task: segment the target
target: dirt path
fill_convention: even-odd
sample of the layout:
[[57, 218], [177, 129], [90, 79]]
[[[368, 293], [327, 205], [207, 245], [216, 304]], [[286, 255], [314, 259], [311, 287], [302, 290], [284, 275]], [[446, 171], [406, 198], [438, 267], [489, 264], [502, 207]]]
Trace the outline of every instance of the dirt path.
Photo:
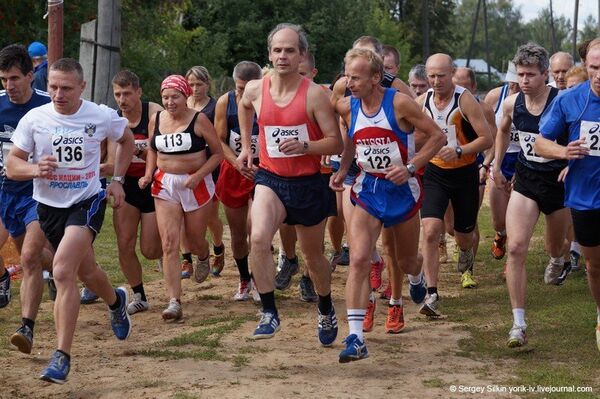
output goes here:
[[230, 299], [237, 284], [237, 273], [230, 258], [222, 278], [212, 278], [200, 285], [185, 279], [183, 300], [185, 321], [179, 324], [165, 324], [159, 316], [166, 303], [162, 281], [149, 282], [146, 289], [152, 306], [151, 311], [135, 315], [133, 333], [127, 342], [117, 342], [110, 330], [105, 306], [99, 303], [82, 307], [74, 344], [72, 368], [68, 383], [62, 386], [45, 383], [37, 379], [53, 350], [56, 342], [51, 313], [52, 302], [43, 302], [38, 320], [33, 354], [29, 357], [11, 349], [3, 363], [10, 366], [10, 371], [3, 370], [1, 397], [13, 398], [229, 398], [280, 397], [324, 398], [387, 397], [391, 398], [414, 397], [433, 398], [464, 397], [465, 394], [451, 394], [449, 388], [452, 384], [473, 385], [495, 384], [505, 370], [493, 364], [458, 356], [458, 341], [469, 337], [457, 324], [446, 320], [428, 321], [418, 315], [418, 308], [405, 298], [406, 329], [399, 335], [384, 334], [383, 329], [387, 308], [385, 302], [379, 300], [374, 331], [366, 335], [371, 358], [342, 366], [336, 361], [347, 330], [343, 300], [343, 287], [347, 272], [347, 267], [339, 267], [335, 273], [333, 295], [340, 323], [340, 334], [333, 348], [320, 348], [315, 335], [316, 321], [316, 306], [298, 301], [297, 275], [293, 284], [278, 300], [283, 329], [272, 339], [256, 342], [247, 339], [256, 324], [258, 307], [250, 302], [238, 303]]

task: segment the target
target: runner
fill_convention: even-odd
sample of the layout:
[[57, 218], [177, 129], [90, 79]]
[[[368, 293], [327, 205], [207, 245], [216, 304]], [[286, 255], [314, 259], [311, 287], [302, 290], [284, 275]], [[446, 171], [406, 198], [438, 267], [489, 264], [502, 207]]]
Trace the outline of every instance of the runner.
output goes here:
[[429, 80], [428, 82], [425, 65], [418, 64], [413, 66], [409, 72], [409, 76], [408, 80], [410, 88], [412, 89], [416, 96], [420, 96], [428, 90], [430, 89]]
[[517, 159], [514, 182], [506, 214], [507, 235], [511, 238], [508, 242], [508, 256], [506, 270], [506, 280], [514, 319], [507, 343], [508, 347], [517, 347], [527, 344], [525, 316], [525, 301], [527, 280], [525, 262], [532, 234], [541, 212], [546, 216], [546, 248], [551, 257], [544, 274], [545, 284], [559, 284], [564, 265], [562, 254], [568, 225], [569, 211], [564, 206], [564, 186], [559, 176], [566, 165], [566, 161], [552, 161], [536, 154], [533, 145], [538, 136], [539, 123], [542, 113], [546, 110], [558, 93], [557, 89], [545, 85], [548, 73], [548, 52], [542, 47], [533, 43], [520, 46], [513, 60], [516, 66], [521, 92], [507, 98], [503, 104], [503, 116], [498, 128], [496, 140], [495, 161], [493, 169], [494, 181], [498, 189], [504, 189], [508, 183], [500, 168], [509, 142], [511, 123], [516, 127], [521, 148]]
[[[147, 154], [145, 175], [139, 179], [139, 187], [143, 189], [152, 182], [151, 192], [155, 200], [156, 215], [162, 246], [164, 275], [169, 304], [162, 314], [163, 320], [180, 320], [183, 316], [181, 305], [181, 285], [180, 266], [178, 260], [182, 221], [185, 223], [185, 233], [188, 238], [189, 250], [198, 257], [194, 265], [194, 277], [197, 282], [203, 282], [210, 272], [208, 243], [205, 238], [206, 226], [210, 211], [210, 203], [214, 194], [214, 185], [211, 174], [223, 158], [223, 151], [213, 126], [205, 115], [187, 107], [187, 99], [193, 92], [185, 78], [179, 75], [170, 75], [161, 83], [161, 99], [166, 112], [159, 112], [151, 117], [148, 129], [150, 133], [150, 147]], [[210, 156], [205, 152], [207, 145], [212, 150]]]
[[150, 116], [162, 110], [161, 106], [152, 102], [141, 102], [142, 92], [138, 76], [129, 70], [122, 70], [112, 78], [112, 86], [115, 100], [119, 108], [118, 114], [128, 119], [128, 127], [133, 131], [136, 147], [135, 152], [125, 176], [123, 187], [125, 194], [125, 201], [122, 206], [113, 212], [113, 223], [117, 238], [119, 261], [122, 270], [133, 292], [133, 300], [128, 306], [127, 310], [129, 314], [133, 314], [150, 309], [144, 290], [142, 276], [142, 267], [136, 254], [136, 244], [139, 226], [140, 230], [140, 250], [142, 255], [148, 259], [158, 259], [162, 256], [154, 203], [149, 186], [142, 191], [138, 185], [138, 181], [145, 173], [145, 161], [148, 150], [148, 127]]
[[[341, 99], [335, 108], [350, 128], [346, 142], [340, 169], [331, 179], [331, 187], [337, 190], [344, 190], [343, 183], [355, 153], [361, 170], [352, 188], [352, 201], [357, 205], [349, 228], [353, 248], [350, 261], [350, 272], [346, 286], [346, 294], [349, 334], [345, 341], [346, 347], [339, 355], [340, 364], [369, 357], [363, 334], [364, 320], [367, 311], [371, 289], [369, 279], [371, 255], [374, 249], [382, 227], [387, 228], [394, 237], [395, 256], [402, 270], [408, 274], [411, 285], [411, 296], [415, 302], [422, 302], [426, 294], [425, 282], [417, 257], [419, 230], [419, 218], [418, 213], [422, 197], [420, 183], [414, 174], [442, 147], [444, 138], [439, 128], [421, 112], [411, 98], [390, 88], [385, 89], [379, 85], [384, 72], [382, 59], [370, 50], [362, 49], [352, 49], [346, 54], [345, 61], [348, 86], [353, 97]], [[390, 300], [385, 332], [398, 333], [404, 328], [401, 296], [393, 296]], [[427, 137], [420, 152], [415, 154], [413, 131], [415, 126]]]
[[280, 319], [275, 305], [274, 288], [274, 270], [270, 248], [274, 234], [283, 222], [296, 227], [299, 242], [312, 280], [319, 296], [318, 307], [318, 337], [322, 345], [330, 346], [337, 336], [337, 320], [331, 297], [331, 275], [329, 263], [322, 253], [322, 247], [327, 216], [335, 214], [335, 198], [319, 174], [321, 155], [341, 153], [342, 143], [334, 111], [328, 101], [327, 96], [320, 87], [298, 73], [298, 67], [308, 49], [306, 37], [299, 26], [290, 24], [278, 24], [268, 36], [269, 59], [274, 67], [272, 73], [261, 80], [249, 82], [238, 106], [243, 148], [237, 162], [250, 167], [252, 163], [251, 138], [252, 117], [255, 110], [258, 117], [260, 166], [255, 176], [256, 188], [251, 214], [252, 222], [250, 264], [261, 299], [263, 310], [261, 319], [253, 334], [252, 339], [271, 338], [280, 328]]
[[447, 143], [426, 166], [424, 177], [424, 198], [421, 213], [424, 240], [422, 251], [427, 282], [428, 295], [419, 312], [430, 317], [440, 316], [438, 308], [440, 298], [438, 290], [439, 256], [438, 250], [440, 236], [444, 230], [443, 218], [449, 202], [453, 205], [455, 238], [459, 249], [457, 268], [460, 273], [463, 286], [472, 278], [474, 261], [473, 246], [473, 231], [477, 221], [479, 194], [476, 154], [490, 148], [493, 142], [489, 127], [480, 106], [472, 94], [462, 87], [454, 85], [452, 80], [455, 70], [451, 56], [439, 53], [429, 57], [426, 64], [427, 75], [431, 88], [416, 100], [423, 108], [423, 112], [433, 119], [446, 135]]
[[[55, 252], [53, 263], [54, 280], [57, 288], [57, 295], [54, 307], [54, 316], [58, 338], [57, 349], [40, 378], [47, 381], [61, 384], [65, 382], [70, 370], [70, 353], [80, 304], [77, 283], [78, 277], [109, 305], [112, 329], [118, 339], [125, 340], [131, 332], [130, 318], [126, 311], [128, 295], [126, 288], [120, 287], [115, 290], [110, 284], [106, 274], [96, 263], [92, 244], [101, 227], [107, 198], [113, 197], [116, 209], [122, 205], [124, 194], [122, 186], [123, 176], [131, 159], [134, 146], [133, 136], [127, 127], [127, 120], [118, 116], [115, 111], [80, 98], [86, 84], [81, 66], [77, 61], [70, 59], [60, 59], [51, 65], [49, 72], [49, 92], [53, 102], [29, 111], [20, 121], [12, 137], [13, 145], [8, 157], [7, 172], [9, 178], [17, 180], [34, 180], [33, 199], [39, 202], [38, 211], [41, 227]], [[106, 191], [102, 190], [99, 178], [100, 154], [100, 142], [106, 138], [116, 141], [115, 176]], [[27, 162], [29, 154], [33, 155], [32, 163]]]
[[384, 68], [385, 72], [393, 76], [397, 76], [400, 66], [400, 54], [398, 50], [394, 47], [390, 45], [383, 45], [384, 64]]
[[[12, 146], [10, 142], [13, 132], [22, 117], [31, 109], [49, 103], [50, 99], [47, 93], [31, 88], [33, 77], [33, 66], [26, 49], [17, 45], [10, 45], [0, 50], [0, 79], [5, 90], [0, 92], [0, 127], [4, 130], [0, 135], [0, 143], [2, 150], [0, 157], [0, 219], [13, 240], [20, 255], [20, 259], [23, 270], [23, 279], [20, 290], [21, 310], [21, 325], [9, 339], [21, 352], [29, 354], [32, 348], [35, 322], [42, 297], [43, 289], [42, 269], [51, 271], [52, 253], [45, 248], [48, 244], [41, 229], [37, 212], [37, 203], [33, 198], [33, 180], [16, 181], [6, 176], [4, 168], [7, 155]], [[3, 266], [0, 278], [0, 307], [6, 307], [10, 300], [10, 276]], [[8, 234], [0, 239], [0, 248], [5, 244]]]
[[550, 58], [549, 63], [549, 68], [553, 81], [550, 85], [559, 89], [559, 90], [563, 90], [567, 88], [566, 74], [571, 67], [573, 67], [574, 63], [573, 57], [568, 53], [562, 51], [553, 54]]
[[[536, 141], [534, 149], [539, 156], [570, 161], [565, 181], [565, 205], [570, 208], [576, 237], [586, 258], [589, 286], [597, 306], [597, 319], [596, 336], [597, 346], [600, 351], [600, 195], [600, 154], [598, 121], [600, 120], [600, 39], [595, 39], [589, 44], [585, 64], [589, 77], [588, 81], [560, 95], [554, 102], [540, 124], [540, 136]], [[568, 132], [568, 145], [561, 145], [554, 141], [559, 141], [565, 132]]]
[[242, 146], [238, 116], [238, 104], [248, 82], [262, 77], [262, 71], [258, 64], [248, 61], [242, 61], [236, 65], [233, 71], [233, 77], [235, 84], [235, 89], [226, 93], [218, 99], [215, 114], [215, 129], [221, 139], [225, 159], [221, 162], [219, 179], [216, 186], [216, 194], [223, 204], [231, 235], [231, 247], [234, 260], [238, 269], [240, 280], [239, 286], [233, 298], [237, 301], [248, 300], [254, 291], [248, 264], [248, 256], [249, 252], [248, 239], [250, 227], [248, 223], [248, 212], [254, 188], [254, 174], [256, 170], [255, 165], [258, 160], [258, 149], [257, 145], [258, 131], [258, 125], [255, 120], [252, 129], [252, 146], [254, 163], [252, 167], [239, 166], [236, 160], [241, 151]]

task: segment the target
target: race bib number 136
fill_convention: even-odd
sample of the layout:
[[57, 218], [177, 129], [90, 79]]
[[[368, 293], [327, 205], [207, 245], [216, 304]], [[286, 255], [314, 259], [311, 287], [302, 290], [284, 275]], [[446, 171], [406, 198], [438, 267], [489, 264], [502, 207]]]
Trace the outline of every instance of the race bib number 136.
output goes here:
[[83, 168], [85, 164], [84, 155], [84, 136], [83, 132], [72, 132], [70, 133], [55, 133], [52, 137], [52, 155], [56, 158], [59, 168]]

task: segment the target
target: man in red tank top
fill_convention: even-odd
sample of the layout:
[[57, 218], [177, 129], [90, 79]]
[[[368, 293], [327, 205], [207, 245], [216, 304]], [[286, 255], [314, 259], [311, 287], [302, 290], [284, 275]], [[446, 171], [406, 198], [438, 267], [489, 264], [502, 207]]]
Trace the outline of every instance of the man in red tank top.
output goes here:
[[327, 217], [335, 214], [335, 197], [319, 174], [321, 155], [336, 154], [342, 152], [343, 146], [335, 113], [326, 94], [320, 87], [298, 73], [298, 68], [308, 49], [306, 37], [299, 26], [288, 24], [280, 24], [271, 31], [268, 38], [269, 59], [273, 65], [272, 74], [262, 79], [249, 82], [238, 107], [238, 112], [243, 148], [238, 158], [241, 167], [253, 168], [251, 146], [251, 130], [254, 111], [258, 115], [260, 164], [255, 174], [255, 194], [251, 212], [252, 223], [250, 265], [263, 307], [263, 315], [253, 334], [254, 339], [270, 338], [281, 328], [274, 298], [274, 284], [275, 270], [270, 249], [271, 242], [280, 224], [284, 222], [295, 226], [306, 264], [319, 296], [318, 307], [318, 334], [321, 345], [330, 346], [337, 336], [337, 322], [331, 298], [331, 277], [329, 263], [323, 254], [322, 245]]

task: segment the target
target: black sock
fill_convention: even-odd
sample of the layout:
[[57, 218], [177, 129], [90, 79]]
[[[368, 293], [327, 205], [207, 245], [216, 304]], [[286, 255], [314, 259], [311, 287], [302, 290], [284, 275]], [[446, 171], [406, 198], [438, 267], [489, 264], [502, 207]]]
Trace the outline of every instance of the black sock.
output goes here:
[[139, 285], [131, 287], [133, 292], [141, 294], [141, 300], [143, 301], [147, 301], [144, 290], [143, 283], [140, 283]]
[[332, 306], [331, 293], [330, 293], [325, 296], [323, 296], [319, 295], [318, 308], [322, 316], [323, 315], [327, 315], [331, 312]]
[[239, 272], [241, 282], [242, 281], [249, 281], [251, 280], [251, 276], [249, 271], [248, 262], [248, 256], [246, 255], [245, 257], [238, 259], [234, 258], [235, 261]]
[[116, 300], [114, 304], [113, 305], [109, 305], [109, 309], [113, 311], [118, 309], [120, 307], [121, 303], [120, 296], [116, 291], [115, 289], [116, 299]]
[[190, 263], [193, 263], [192, 256], [193, 255], [189, 252], [187, 253], [183, 253], [182, 255], [182, 259]]
[[277, 310], [275, 304], [274, 290], [270, 292], [266, 293], [259, 293], [260, 296], [263, 309], [263, 313], [268, 311], [277, 314]]
[[59, 352], [63, 354], [67, 359], [68, 360], [70, 361], [70, 354], [67, 353], [63, 351], [58, 349], [57, 352]]
[[213, 251], [215, 256], [220, 256], [224, 251], [225, 247], [223, 243], [219, 246], [214, 246], [213, 244]]
[[427, 294], [429, 295], [438, 294], [437, 287], [428, 287], [427, 290]]
[[35, 321], [28, 318], [22, 318], [22, 325], [25, 326], [29, 327], [29, 328], [33, 333], [35, 322]]

